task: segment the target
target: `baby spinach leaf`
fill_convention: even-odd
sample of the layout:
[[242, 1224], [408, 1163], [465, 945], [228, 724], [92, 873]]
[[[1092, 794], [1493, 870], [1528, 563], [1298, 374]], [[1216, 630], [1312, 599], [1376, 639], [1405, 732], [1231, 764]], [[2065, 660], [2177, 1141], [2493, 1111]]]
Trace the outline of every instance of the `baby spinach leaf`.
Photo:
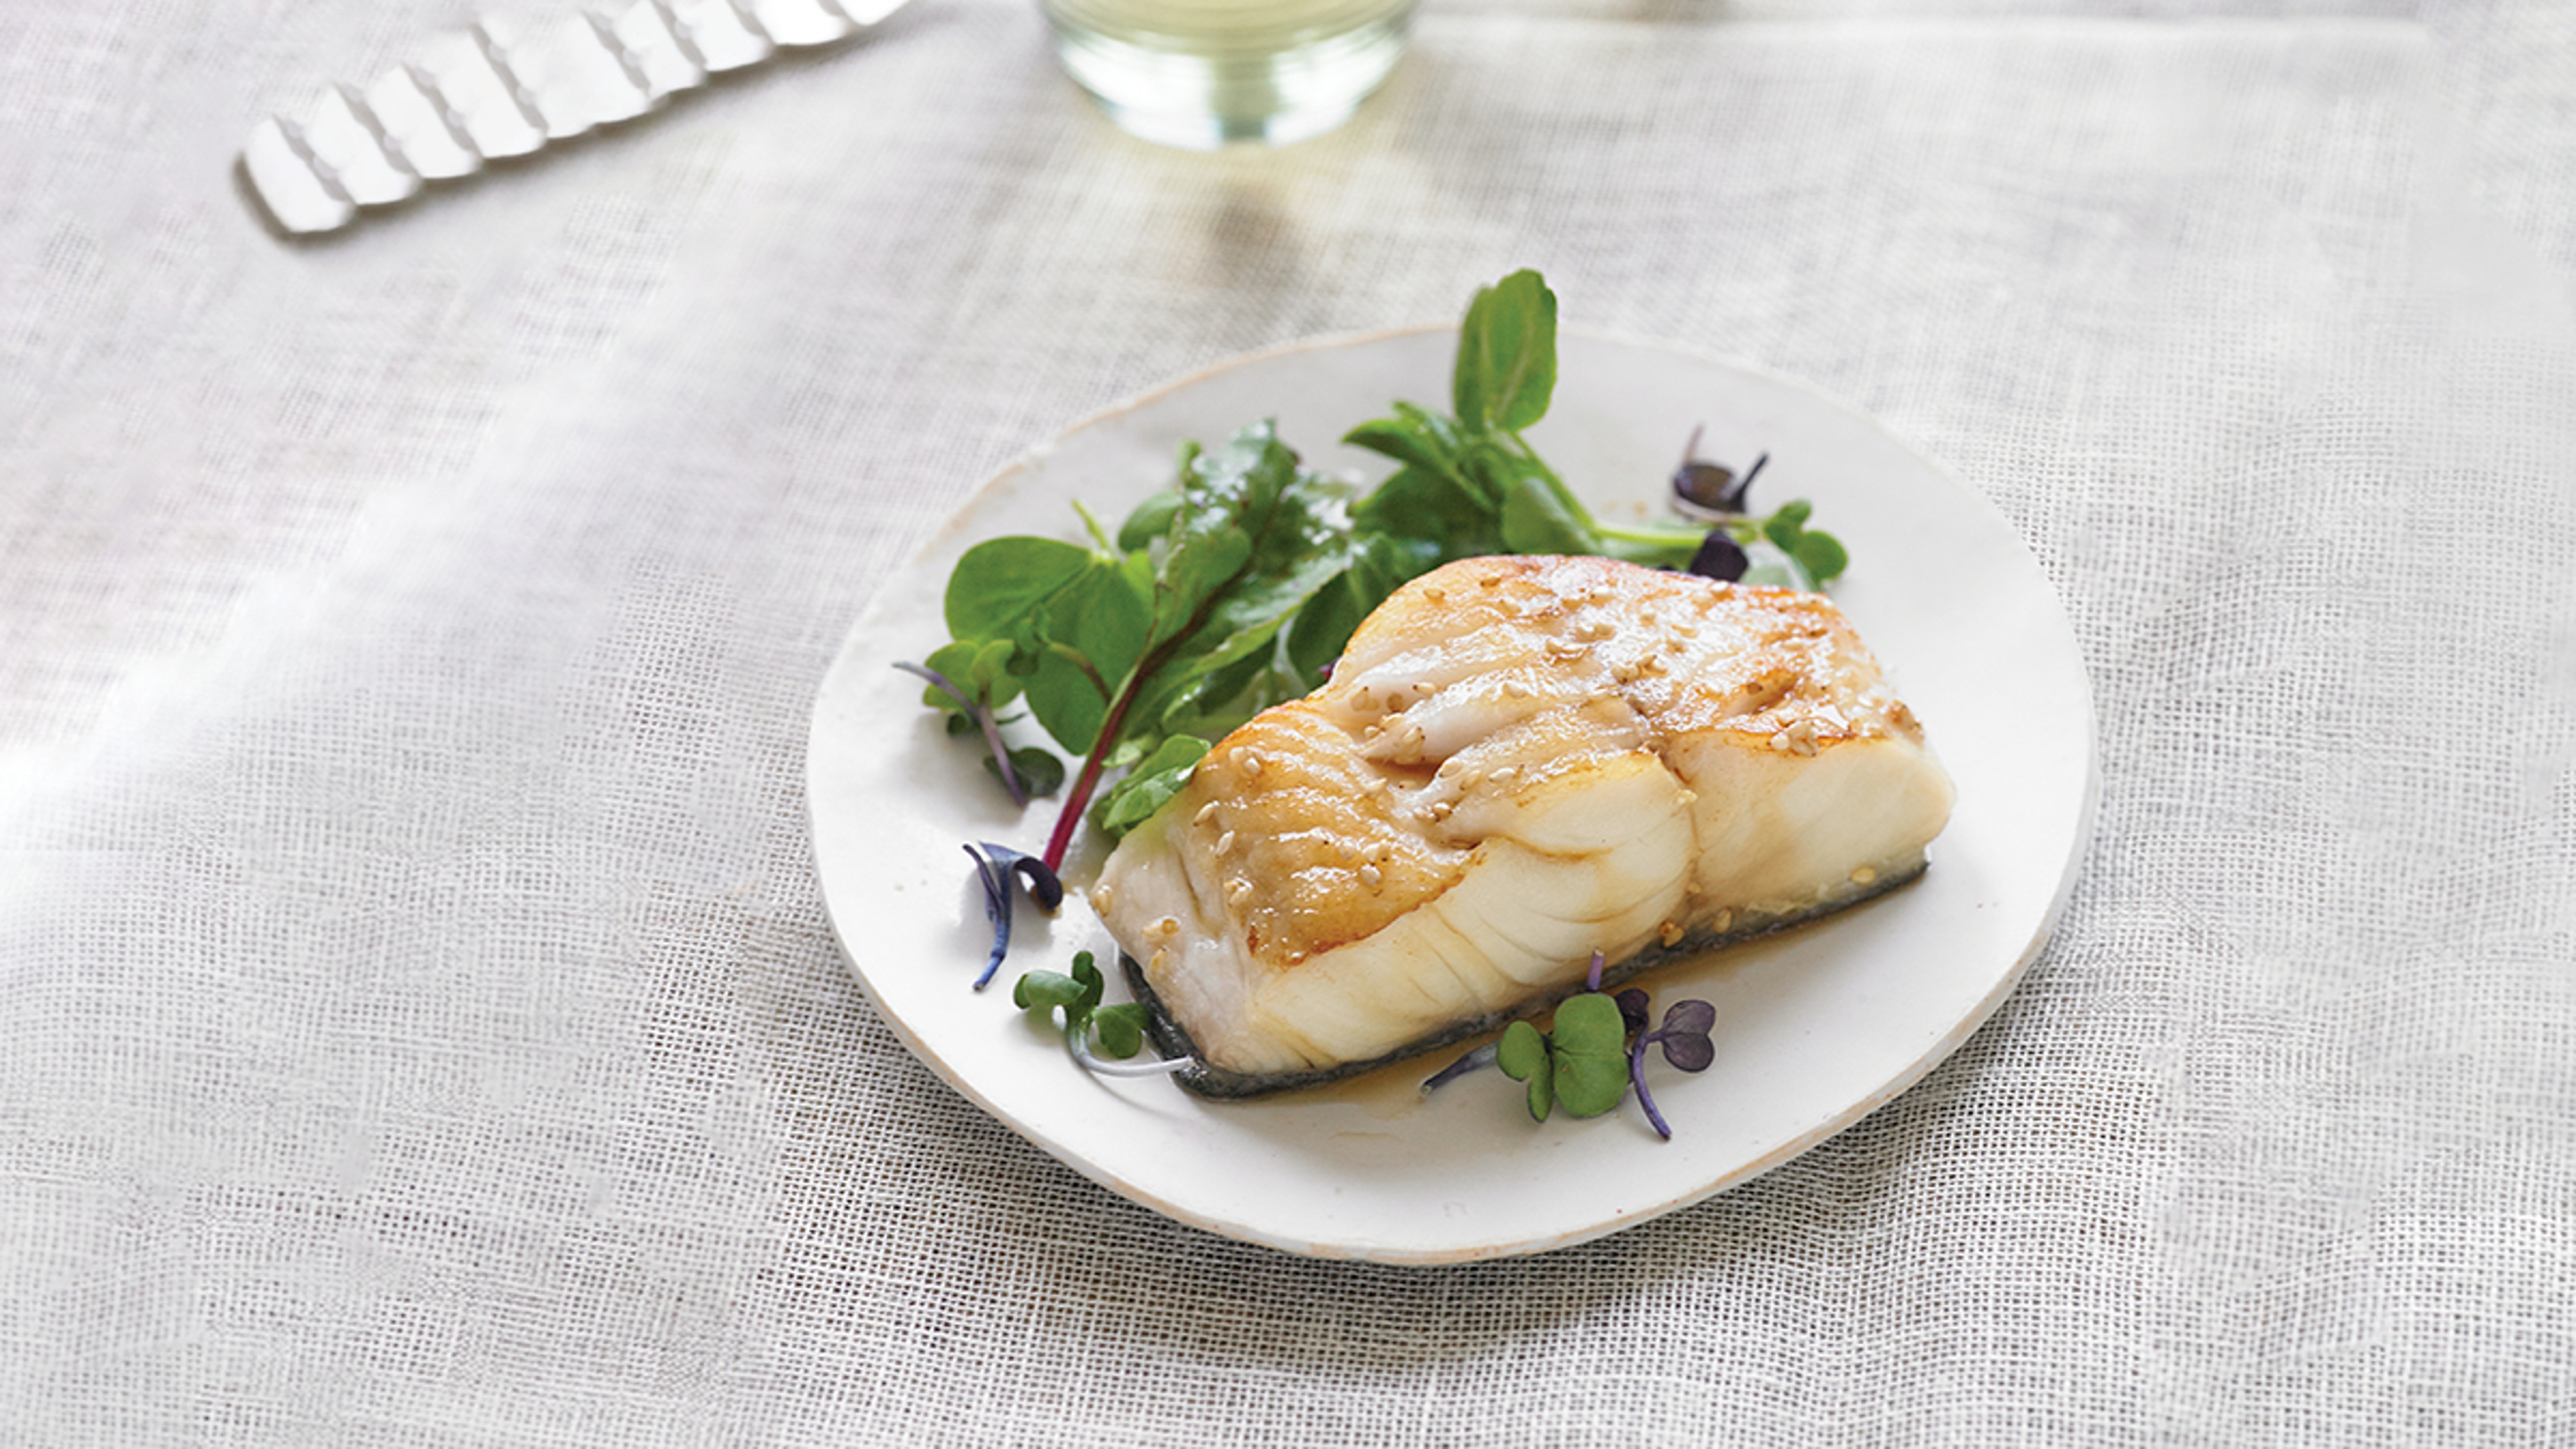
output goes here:
[[1504, 544], [1513, 552], [1536, 554], [1580, 554], [1600, 551], [1599, 541], [1587, 518], [1580, 517], [1570, 499], [1543, 477], [1525, 475], [1514, 479], [1504, 497], [1500, 520]]
[[1038, 656], [1024, 687], [1031, 715], [1068, 751], [1078, 755], [1088, 753], [1098, 739], [1107, 715], [1109, 700], [1102, 677], [1081, 656], [1066, 647], [1054, 646]]
[[[942, 603], [953, 638], [931, 666], [958, 684], [956, 699], [925, 695], [963, 727], [982, 729], [1006, 785], [1057, 784], [1063, 769], [1031, 756], [1024, 782], [999, 736], [993, 711], [1016, 698], [1062, 747], [1082, 757], [1044, 856], [1060, 863], [1108, 768], [1133, 768], [1173, 738], [1208, 738], [1254, 710], [1314, 686], [1364, 616], [1404, 581], [1452, 559], [1505, 551], [1604, 555], [1664, 568], [1687, 565], [1711, 538], [1692, 526], [1608, 523], [1594, 517], [1520, 435], [1545, 417], [1556, 381], [1557, 300], [1536, 272], [1520, 270], [1477, 292], [1461, 325], [1448, 416], [1407, 401], [1349, 431], [1345, 440], [1400, 465], [1365, 499], [1305, 467], [1268, 422], [1253, 424], [1213, 448], [1183, 444], [1173, 484], [1132, 508], [1113, 536], [1087, 511], [1081, 517], [1092, 547], [1033, 537], [986, 540], [961, 556]], [[1754, 580], [1810, 587], [1848, 565], [1838, 541], [1804, 526], [1809, 507], [1798, 501], [1765, 520], [1731, 519], [1725, 526], [1737, 552], [1707, 565]], [[1175, 769], [1112, 791], [1095, 816], [1111, 829], [1131, 827], [1187, 778]]]
[[[1149, 595], [1118, 559], [1095, 559], [1046, 604], [1045, 621], [1048, 635], [1087, 659], [1104, 681], [1123, 677], [1143, 653], [1153, 624]], [[1068, 748], [1082, 748], [1068, 741]]]
[[967, 550], [953, 570], [944, 595], [945, 622], [957, 640], [980, 641], [1013, 638], [1017, 626], [1090, 564], [1094, 555], [1078, 545], [1032, 536], [1008, 536], [984, 541]]
[[1535, 424], [1547, 411], [1556, 375], [1555, 341], [1557, 300], [1536, 271], [1523, 269], [1476, 293], [1464, 320], [1453, 375], [1453, 411], [1468, 428], [1497, 427], [1514, 433]]
[[1113, 838], [1121, 837], [1156, 812], [1185, 786], [1192, 769], [1209, 747], [1209, 741], [1188, 735], [1176, 735], [1166, 739], [1138, 764], [1105, 797], [1099, 824]]
[[1134, 509], [1122, 523], [1116, 538], [1117, 548], [1130, 552], [1147, 548], [1152, 542], [1167, 535], [1173, 518], [1181, 506], [1183, 498], [1176, 487], [1151, 495]]

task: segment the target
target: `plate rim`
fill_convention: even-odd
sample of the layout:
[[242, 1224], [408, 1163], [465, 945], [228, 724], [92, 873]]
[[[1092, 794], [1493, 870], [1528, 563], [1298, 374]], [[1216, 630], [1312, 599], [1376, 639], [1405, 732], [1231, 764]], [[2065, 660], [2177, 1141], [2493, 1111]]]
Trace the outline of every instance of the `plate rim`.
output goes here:
[[[1197, 1210], [1140, 1186], [1023, 1120], [981, 1090], [884, 1002], [861, 969], [822, 871], [823, 794], [814, 787], [825, 709], [851, 655], [886, 609], [891, 579], [920, 570], [1014, 476], [1046, 460], [1070, 439], [1225, 373], [1291, 355], [1367, 346], [1430, 333], [1455, 333], [1459, 324], [1439, 321], [1302, 337], [1226, 356], [1084, 414], [1006, 459], [956, 502], [938, 526], [863, 599], [817, 685], [809, 711], [805, 778], [808, 839], [820, 899], [846, 976], [917, 1060], [977, 1109], [1086, 1179], [1176, 1222], [1222, 1237], [1305, 1257], [1415, 1267], [1452, 1266], [1543, 1253], [1599, 1239], [1703, 1202], [1802, 1156], [1913, 1088], [1988, 1023], [2051, 943], [2067, 909], [2096, 828], [2102, 785], [2100, 723], [2094, 687], [2062, 595], [2041, 569], [2055, 628], [2069, 646], [2083, 728], [2084, 778], [2073, 828], [2049, 901], [2030, 938], [1980, 999], [1920, 1054], [1879, 1087], [1839, 1107], [1807, 1130], [1698, 1187], [1650, 1205], [1627, 1208], [1579, 1229], [1444, 1250], [1376, 1249], [1362, 1242], [1319, 1243], [1222, 1214]], [[1874, 431], [1923, 466], [2010, 536], [2036, 566], [2038, 557], [2008, 517], [1953, 470], [1870, 412], [1818, 383], [1742, 356], [1639, 333], [1580, 324], [1560, 324], [1559, 332], [1591, 342], [1691, 359], [1791, 389]]]

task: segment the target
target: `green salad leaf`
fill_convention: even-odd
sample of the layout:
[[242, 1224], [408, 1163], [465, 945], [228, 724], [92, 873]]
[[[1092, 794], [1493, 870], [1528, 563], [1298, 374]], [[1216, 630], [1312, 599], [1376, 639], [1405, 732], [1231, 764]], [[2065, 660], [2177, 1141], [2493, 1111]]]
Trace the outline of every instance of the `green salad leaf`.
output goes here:
[[[1594, 554], [1671, 569], [1690, 566], [1713, 537], [1704, 524], [1611, 525], [1595, 517], [1522, 436], [1548, 414], [1557, 377], [1557, 299], [1536, 271], [1520, 270], [1477, 292], [1461, 326], [1448, 414], [1404, 400], [1343, 438], [1397, 466], [1367, 495], [1307, 467], [1267, 421], [1253, 423], [1213, 448], [1184, 444], [1172, 485], [1137, 505], [1112, 533], [1083, 511], [1088, 544], [1025, 536], [990, 539], [967, 550], [953, 570], [942, 602], [951, 640], [930, 656], [925, 702], [949, 712], [952, 732], [983, 734], [994, 757], [988, 765], [1018, 799], [1059, 789], [1066, 767], [1040, 748], [1004, 749], [995, 712], [1016, 702], [1079, 766], [1041, 859], [1059, 868], [1083, 818], [1114, 837], [1142, 823], [1180, 791], [1209, 742], [1261, 708], [1314, 689], [1362, 619], [1403, 583], [1448, 561], [1494, 553]], [[1794, 501], [1762, 520], [1734, 513], [1719, 521], [1749, 582], [1816, 588], [1849, 562], [1838, 541], [1806, 526], [1808, 505]]]
[[1359, 529], [1389, 538], [1426, 568], [1461, 558], [1503, 552], [1604, 555], [1642, 564], [1677, 568], [1688, 565], [1705, 538], [1707, 528], [1688, 524], [1615, 526], [1597, 520], [1521, 435], [1547, 415], [1556, 378], [1556, 298], [1536, 272], [1523, 269], [1478, 292], [1462, 325], [1453, 378], [1452, 415], [1443, 416], [1415, 403], [1396, 402], [1389, 416], [1362, 423], [1345, 434], [1344, 442], [1384, 455], [1401, 466], [1353, 511]]

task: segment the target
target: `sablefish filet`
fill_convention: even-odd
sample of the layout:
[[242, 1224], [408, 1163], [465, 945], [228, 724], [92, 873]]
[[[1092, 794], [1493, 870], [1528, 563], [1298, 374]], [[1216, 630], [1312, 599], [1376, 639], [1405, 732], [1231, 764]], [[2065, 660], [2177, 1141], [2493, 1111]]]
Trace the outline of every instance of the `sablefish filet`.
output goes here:
[[1662, 958], [1812, 918], [1916, 877], [1954, 799], [1951, 783], [1845, 616], [1822, 595], [1731, 584], [1589, 557], [1506, 556], [1455, 562], [1403, 586], [1359, 626], [1325, 688], [1259, 714], [1213, 747], [1171, 804], [1127, 836], [1107, 860], [1093, 896], [1166, 1049], [1195, 1056], [1183, 1084], [1211, 1096], [1246, 1096], [1317, 1083], [1492, 1028], [1581, 984], [1596, 949], [1625, 977]]

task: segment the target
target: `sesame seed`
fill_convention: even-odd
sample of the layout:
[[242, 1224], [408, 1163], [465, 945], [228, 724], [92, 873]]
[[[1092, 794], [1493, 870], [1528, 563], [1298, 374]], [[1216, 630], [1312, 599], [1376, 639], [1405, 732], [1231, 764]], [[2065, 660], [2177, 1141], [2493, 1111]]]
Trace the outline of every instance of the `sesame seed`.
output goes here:
[[1215, 845], [1215, 853], [1221, 856], [1230, 852], [1235, 845], [1237, 836], [1234, 830], [1228, 829], [1220, 835]]
[[1675, 945], [1683, 938], [1684, 932], [1678, 924], [1668, 920], [1661, 923], [1658, 928], [1658, 938], [1661, 944], [1668, 947]]
[[1235, 758], [1237, 766], [1241, 773], [1248, 778], [1257, 778], [1263, 773], [1265, 762], [1262, 756], [1248, 748], [1237, 750]]
[[1874, 882], [1878, 875], [1873, 868], [1868, 866], [1863, 866], [1853, 869], [1850, 873], [1850, 879], [1853, 883], [1861, 885], [1868, 885]]
[[1193, 823], [1201, 825], [1208, 824], [1218, 813], [1220, 806], [1218, 802], [1211, 801], [1201, 807], [1194, 817]]
[[1517, 680], [1507, 680], [1503, 686], [1503, 692], [1506, 697], [1514, 699], [1524, 699], [1529, 697], [1531, 692], [1527, 685]]
[[1382, 884], [1383, 876], [1380, 868], [1373, 864], [1365, 864], [1360, 867], [1358, 874], [1362, 882], [1368, 887], [1375, 888]]

